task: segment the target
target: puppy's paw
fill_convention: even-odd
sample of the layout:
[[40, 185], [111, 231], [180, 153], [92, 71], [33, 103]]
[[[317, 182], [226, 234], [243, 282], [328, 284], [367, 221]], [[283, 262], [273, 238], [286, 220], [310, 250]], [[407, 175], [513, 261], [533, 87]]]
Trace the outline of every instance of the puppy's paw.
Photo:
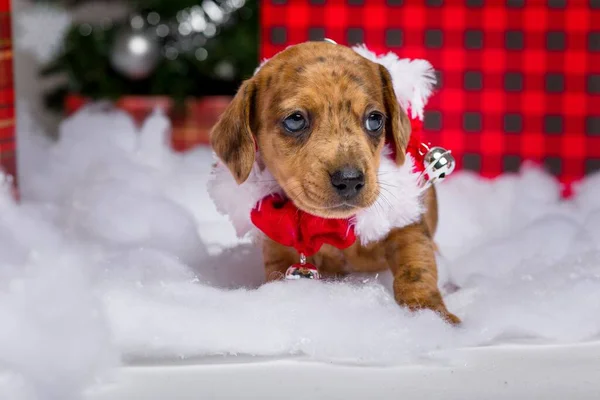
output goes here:
[[430, 309], [439, 315], [443, 320], [451, 325], [456, 326], [460, 325], [463, 322], [457, 316], [447, 310], [447, 308], [443, 305], [425, 307], [421, 305], [409, 305], [408, 308], [412, 311], [417, 311], [426, 309]]
[[412, 297], [408, 301], [402, 296], [396, 295], [396, 302], [412, 311], [426, 310], [427, 309], [431, 310], [438, 314], [442, 319], [451, 325], [457, 326], [461, 324], [460, 318], [448, 311], [439, 291], [436, 290], [428, 296], [422, 297]]
[[437, 312], [443, 320], [450, 324], [454, 326], [458, 326], [463, 322], [457, 316], [451, 313], [447, 310], [445, 308], [442, 310], [436, 310]]

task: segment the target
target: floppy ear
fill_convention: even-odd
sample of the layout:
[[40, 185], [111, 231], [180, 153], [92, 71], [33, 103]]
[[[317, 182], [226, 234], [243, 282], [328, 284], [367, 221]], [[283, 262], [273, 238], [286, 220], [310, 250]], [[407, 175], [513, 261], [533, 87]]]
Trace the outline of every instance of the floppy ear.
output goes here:
[[238, 184], [243, 183], [248, 177], [251, 171], [255, 158], [255, 143], [253, 134], [251, 130], [255, 97], [256, 86], [251, 78], [243, 83], [232, 101], [221, 116], [219, 120], [212, 130], [210, 135], [211, 145], [218, 157], [223, 161], [230, 171]]
[[386, 67], [382, 65], [378, 65], [382, 84], [384, 101], [386, 110], [387, 117], [385, 129], [386, 143], [392, 144], [396, 163], [401, 166], [404, 162], [406, 149], [411, 135], [411, 124], [407, 114], [400, 105], [394, 92], [391, 76]]

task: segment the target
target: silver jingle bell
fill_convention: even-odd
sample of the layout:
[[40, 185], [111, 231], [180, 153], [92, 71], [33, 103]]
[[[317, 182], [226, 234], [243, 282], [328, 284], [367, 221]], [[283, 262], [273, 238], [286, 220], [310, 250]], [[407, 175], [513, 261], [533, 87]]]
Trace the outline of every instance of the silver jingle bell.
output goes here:
[[442, 181], [454, 171], [456, 165], [455, 160], [450, 151], [440, 147], [432, 147], [426, 152], [424, 159], [424, 165], [425, 169], [422, 175], [422, 184], [431, 184]]
[[285, 280], [297, 280], [305, 278], [308, 279], [319, 280], [321, 277], [319, 273], [317, 268], [313, 265], [307, 262], [306, 254], [300, 253], [300, 262], [292, 265], [288, 268], [285, 274]]

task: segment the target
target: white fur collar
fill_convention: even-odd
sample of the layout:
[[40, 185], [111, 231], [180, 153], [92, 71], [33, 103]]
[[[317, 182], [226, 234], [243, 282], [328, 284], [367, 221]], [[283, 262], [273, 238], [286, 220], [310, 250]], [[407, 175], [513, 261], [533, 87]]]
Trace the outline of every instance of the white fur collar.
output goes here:
[[[355, 233], [363, 245], [375, 241], [381, 240], [393, 229], [403, 227], [415, 222], [419, 219], [424, 210], [422, 199], [423, 190], [417, 183], [419, 173], [414, 171], [414, 160], [408, 153], [404, 165], [398, 166], [389, 158], [387, 148], [382, 155], [379, 176], [381, 192], [376, 202], [369, 208], [359, 211], [352, 221]], [[243, 237], [256, 229], [251, 222], [250, 216], [251, 211], [261, 199], [272, 193], [283, 193], [268, 170], [260, 168], [256, 162], [246, 182], [238, 185], [224, 164], [218, 160], [208, 185], [208, 190], [219, 212], [229, 217], [239, 237]], [[410, 110], [413, 118], [423, 119], [423, 109], [431, 93], [435, 78], [434, 72], [430, 63], [424, 60], [399, 59], [396, 54], [390, 53], [378, 57], [364, 46], [358, 46], [353, 49], [364, 57], [385, 66], [391, 75], [395, 93], [401, 106], [406, 110]], [[261, 66], [268, 61], [264, 60]]]
[[[398, 166], [388, 156], [389, 152], [387, 148], [382, 155], [379, 171], [380, 195], [374, 204], [369, 207], [358, 212], [351, 220], [356, 235], [363, 245], [383, 239], [392, 229], [403, 227], [417, 221], [423, 212], [422, 196], [423, 190], [417, 183], [419, 173], [414, 171], [414, 162], [411, 156], [407, 155], [404, 165]], [[283, 194], [281, 188], [276, 184], [272, 175], [266, 168], [261, 170], [256, 161], [248, 179], [239, 186], [225, 165], [218, 160], [208, 184], [208, 190], [219, 212], [229, 217], [239, 238], [244, 237], [255, 229], [250, 219], [251, 210], [265, 197], [270, 194], [277, 193]]]
[[379, 196], [375, 203], [369, 207], [358, 212], [353, 219], [354, 230], [357, 237], [363, 245], [383, 239], [392, 229], [404, 227], [417, 221], [425, 210], [422, 199], [423, 188], [418, 185], [419, 172], [415, 172], [413, 157], [408, 153], [403, 166], [398, 166], [389, 156], [389, 150], [385, 148], [381, 158], [380, 166], [378, 172], [378, 178], [380, 190]]
[[[277, 193], [284, 194], [272, 175], [266, 168], [261, 169], [256, 160], [247, 180], [243, 183], [238, 185], [227, 167], [217, 157], [217, 159], [207, 186], [208, 192], [216, 206], [217, 210], [222, 214], [229, 217], [234, 227], [239, 238], [243, 238], [255, 228], [250, 219], [251, 210], [256, 206], [259, 201], [268, 195]], [[259, 155], [257, 152], [257, 159]]]

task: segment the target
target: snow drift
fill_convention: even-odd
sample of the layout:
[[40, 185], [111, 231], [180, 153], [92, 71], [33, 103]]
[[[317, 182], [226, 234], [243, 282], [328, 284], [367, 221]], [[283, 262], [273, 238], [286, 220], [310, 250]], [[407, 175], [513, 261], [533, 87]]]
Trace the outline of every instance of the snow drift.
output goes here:
[[440, 282], [443, 287], [459, 286], [460, 290], [446, 294], [448, 307], [465, 321], [461, 328], [451, 328], [428, 310], [413, 315], [397, 306], [389, 292], [390, 274], [352, 277], [346, 282], [280, 282], [263, 285], [260, 252], [249, 243], [236, 241], [234, 228], [217, 213], [205, 190], [213, 155], [206, 147], [183, 154], [172, 153], [167, 144], [168, 121], [156, 112], [139, 129], [125, 114], [90, 107], [62, 123], [59, 142], [46, 141], [24, 110], [19, 116], [20, 171], [22, 203], [13, 203], [4, 184], [0, 196], [0, 399], [69, 399], [110, 378], [118, 363], [168, 359], [192, 359], [206, 355], [239, 354], [278, 356], [302, 355], [318, 360], [343, 363], [398, 364], [424, 357], [452, 359], [452, 349], [526, 340], [530, 343], [563, 343], [593, 340], [600, 335], [600, 174], [583, 181], [571, 202], [560, 201], [560, 184], [535, 166], [527, 166], [518, 174], [487, 181], [468, 173], [458, 173], [439, 187], [441, 218], [437, 240], [440, 246]]

